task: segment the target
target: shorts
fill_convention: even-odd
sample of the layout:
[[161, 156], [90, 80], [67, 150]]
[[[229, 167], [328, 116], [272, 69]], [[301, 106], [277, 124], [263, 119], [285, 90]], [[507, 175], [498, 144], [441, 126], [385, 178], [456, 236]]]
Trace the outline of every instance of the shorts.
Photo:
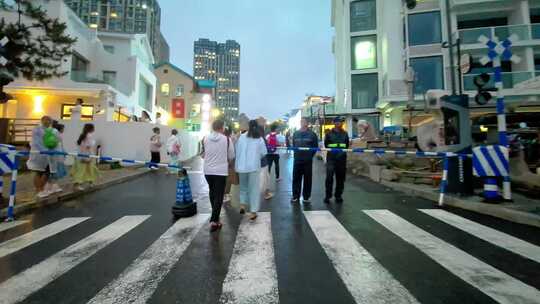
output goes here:
[[36, 175], [40, 177], [44, 176], [49, 177], [50, 175], [50, 167], [48, 164], [47, 167], [46, 166], [45, 171], [33, 170], [31, 171], [35, 172]]

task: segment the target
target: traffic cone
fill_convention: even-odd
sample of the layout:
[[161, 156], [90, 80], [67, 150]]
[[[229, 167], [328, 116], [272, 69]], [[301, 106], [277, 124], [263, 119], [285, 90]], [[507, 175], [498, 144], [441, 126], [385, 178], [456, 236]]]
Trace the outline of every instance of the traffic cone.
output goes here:
[[178, 177], [176, 183], [176, 198], [175, 203], [172, 208], [172, 213], [175, 218], [186, 217], [191, 217], [197, 213], [197, 203], [193, 201], [193, 199], [188, 176], [186, 169], [181, 169], [178, 173]]

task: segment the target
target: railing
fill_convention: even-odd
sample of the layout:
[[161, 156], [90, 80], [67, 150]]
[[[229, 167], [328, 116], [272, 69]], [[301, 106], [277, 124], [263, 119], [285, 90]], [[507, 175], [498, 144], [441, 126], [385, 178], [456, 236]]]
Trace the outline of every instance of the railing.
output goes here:
[[[503, 88], [506, 89], [512, 89], [518, 84], [536, 77], [540, 75], [540, 71], [523, 71], [519, 72], [502, 72]], [[463, 86], [464, 90], [475, 90], [477, 89], [474, 83], [474, 77], [480, 74], [468, 74], [463, 76]], [[494, 87], [494, 83], [493, 80], [494, 78], [492, 73], [488, 73], [491, 77], [490, 82], [485, 87]]]
[[515, 25], [491, 27], [487, 27], [468, 29], [463, 29], [458, 31], [459, 37], [463, 44], [478, 44], [478, 38], [482, 35], [490, 39], [497, 37], [501, 41], [508, 38], [512, 35], [516, 35], [518, 37], [518, 41], [526, 41], [531, 40], [540, 39], [540, 24], [526, 24], [522, 25]]
[[30, 142], [32, 137], [32, 132], [33, 128], [39, 124], [40, 120], [38, 119], [10, 119], [8, 126], [8, 132], [9, 136], [8, 141], [9, 144], [17, 145], [26, 144]]
[[87, 73], [89, 72], [77, 70], [71, 70], [70, 73], [70, 77], [72, 81], [78, 82], [93, 83], [108, 84], [116, 88], [116, 82], [111, 80], [112, 81], [107, 81], [103, 79], [96, 76], [92, 76]]

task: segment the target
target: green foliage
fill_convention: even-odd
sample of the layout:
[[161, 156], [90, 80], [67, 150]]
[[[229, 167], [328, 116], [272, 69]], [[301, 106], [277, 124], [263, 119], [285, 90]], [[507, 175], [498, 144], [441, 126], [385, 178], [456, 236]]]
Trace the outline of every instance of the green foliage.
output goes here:
[[16, 17], [10, 20], [3, 16], [0, 20], [0, 39], [6, 36], [9, 40], [1, 55], [8, 60], [7, 66], [0, 67], [0, 72], [7, 73], [13, 77], [23, 77], [29, 80], [44, 80], [55, 77], [62, 77], [69, 72], [62, 70], [62, 64], [65, 59], [72, 54], [71, 49], [76, 40], [65, 33], [67, 26], [56, 18], [51, 18], [41, 6], [36, 6], [29, 0], [14, 0], [15, 4], [10, 6], [5, 0], [0, 0], [0, 15], [6, 16], [10, 15]]

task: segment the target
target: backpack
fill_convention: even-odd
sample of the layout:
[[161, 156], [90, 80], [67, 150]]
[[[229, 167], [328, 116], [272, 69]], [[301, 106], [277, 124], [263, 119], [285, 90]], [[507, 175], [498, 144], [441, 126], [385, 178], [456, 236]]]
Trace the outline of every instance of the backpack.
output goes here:
[[52, 128], [46, 128], [44, 132], [43, 138], [43, 142], [44, 146], [48, 149], [53, 149], [57, 147], [59, 142], [58, 138], [54, 132], [54, 129]]
[[272, 132], [272, 133], [269, 134], [267, 142], [267, 148], [269, 153], [275, 153], [277, 150], [278, 142], [277, 137], [277, 133]]

